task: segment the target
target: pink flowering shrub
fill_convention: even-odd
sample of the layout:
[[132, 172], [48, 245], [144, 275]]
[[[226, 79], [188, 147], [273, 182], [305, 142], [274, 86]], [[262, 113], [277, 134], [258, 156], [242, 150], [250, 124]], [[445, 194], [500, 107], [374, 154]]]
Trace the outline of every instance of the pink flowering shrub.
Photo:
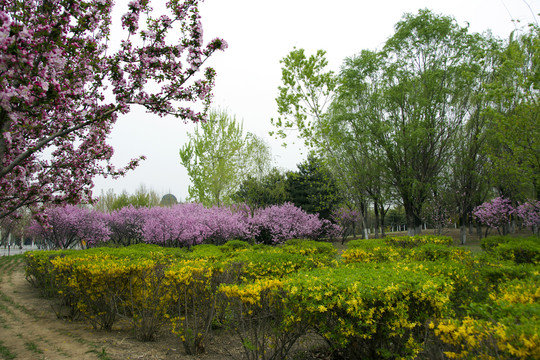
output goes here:
[[196, 237], [194, 219], [196, 219], [196, 214], [191, 214], [194, 216], [186, 216], [181, 206], [174, 206], [170, 208], [155, 207], [148, 210], [146, 219], [145, 219], [142, 230], [145, 242], [155, 244], [166, 246], [194, 245], [202, 242], [202, 238]]
[[331, 215], [333, 220], [338, 224], [341, 230], [340, 235], [342, 236], [343, 240], [351, 230], [354, 235], [356, 224], [362, 220], [361, 214], [358, 211], [342, 207], [333, 211]]
[[[201, 203], [178, 204], [172, 207], [137, 208], [129, 206], [107, 214], [71, 206], [52, 208], [46, 212], [46, 222], [35, 222], [31, 228], [32, 233], [48, 242], [53, 248], [69, 248], [77, 246], [83, 240], [86, 247], [110, 240], [113, 244], [125, 246], [142, 242], [170, 247], [188, 247], [203, 243], [221, 245], [230, 240], [253, 240], [260, 243], [279, 244], [291, 239], [305, 238], [316, 239], [339, 236], [341, 228], [327, 220], [321, 219], [317, 215], [309, 214], [289, 203], [258, 210], [250, 217], [249, 212], [239, 211], [226, 207], [205, 208]], [[43, 225], [48, 222], [49, 226]]]
[[251, 239], [251, 230], [246, 218], [240, 213], [235, 213], [224, 207], [205, 208], [202, 204], [191, 203], [177, 205], [170, 208], [153, 208], [148, 211], [143, 227], [144, 242], [170, 246], [190, 246], [203, 243], [210, 243], [220, 245], [231, 239]]
[[511, 215], [515, 213], [515, 209], [511, 206], [511, 201], [502, 197], [498, 197], [489, 202], [486, 202], [474, 209], [473, 214], [476, 220], [485, 225], [491, 228], [503, 229], [504, 233], [504, 228], [510, 221]]
[[62, 207], [54, 207], [46, 210], [45, 215], [47, 222], [46, 224], [35, 221], [29, 226], [29, 233], [34, 236], [42, 240], [48, 247], [56, 249], [63, 248], [61, 249], [73, 248], [79, 246], [91, 246], [103, 241], [107, 241], [111, 233], [106, 221], [105, 217], [102, 213], [92, 210], [85, 209], [70, 205]]
[[340, 232], [340, 227], [327, 220], [321, 219], [316, 215], [308, 213], [290, 203], [286, 203], [282, 205], [275, 205], [262, 209], [256, 211], [253, 217], [249, 220], [254, 232], [256, 241], [268, 244], [278, 244], [290, 239], [306, 238], [317, 239], [324, 237], [331, 237], [338, 236]]
[[148, 208], [144, 207], [139, 208], [129, 205], [121, 209], [104, 215], [111, 232], [110, 239], [114, 244], [126, 246], [129, 245], [142, 242], [144, 240], [143, 231], [143, 226], [147, 217]]
[[532, 227], [534, 232], [538, 235], [538, 230], [540, 226], [540, 201], [533, 200], [529, 200], [529, 201], [520, 205], [516, 209], [516, 213], [518, 217], [522, 219], [524, 225]]

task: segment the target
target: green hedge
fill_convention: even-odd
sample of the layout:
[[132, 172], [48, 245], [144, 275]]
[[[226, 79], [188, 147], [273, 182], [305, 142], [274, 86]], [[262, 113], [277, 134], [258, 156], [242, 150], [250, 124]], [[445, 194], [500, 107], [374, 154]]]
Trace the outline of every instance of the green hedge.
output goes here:
[[213, 326], [236, 334], [244, 345], [247, 357], [267, 360], [286, 358], [288, 350], [297, 339], [308, 332], [315, 332], [326, 340], [337, 356], [347, 359], [428, 359], [439, 356], [442, 349], [454, 358], [480, 358], [498, 354], [502, 358], [535, 358], [539, 327], [540, 269], [534, 255], [518, 253], [515, 249], [536, 249], [537, 242], [527, 240], [502, 242], [477, 257], [459, 247], [450, 247], [445, 239], [425, 237], [421, 241], [408, 239], [351, 241], [341, 261], [336, 260], [336, 251], [329, 243], [296, 240], [277, 247], [255, 245], [234, 241], [221, 246], [209, 245], [194, 246], [191, 250], [163, 248], [149, 245], [137, 245], [124, 248], [30, 252], [25, 254], [27, 279], [46, 295], [56, 297], [74, 313], [80, 313], [96, 328], [110, 329], [120, 316], [130, 320], [135, 333], [141, 340], [150, 340], [161, 327], [177, 334], [188, 355], [202, 352]]

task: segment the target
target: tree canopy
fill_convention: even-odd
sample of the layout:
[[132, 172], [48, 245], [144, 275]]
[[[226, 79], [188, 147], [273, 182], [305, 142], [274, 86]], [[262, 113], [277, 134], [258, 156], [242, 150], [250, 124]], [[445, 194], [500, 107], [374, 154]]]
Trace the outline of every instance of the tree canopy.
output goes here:
[[395, 27], [395, 32], [379, 50], [364, 50], [346, 59], [338, 75], [328, 70], [324, 50], [310, 56], [301, 49], [295, 49], [283, 59], [282, 80], [277, 101], [280, 118], [273, 121], [279, 136], [286, 137], [289, 129], [297, 129], [300, 137], [331, 165], [346, 199], [350, 199], [366, 218], [366, 204], [372, 203], [376, 217], [383, 217], [389, 205], [402, 204], [410, 233], [418, 233], [426, 220], [427, 205], [445, 199], [452, 212], [458, 214], [463, 227], [472, 220], [472, 210], [488, 198], [493, 189], [517, 201], [539, 196], [538, 185], [539, 163], [538, 80], [539, 29], [533, 25], [527, 33], [516, 33], [506, 42], [495, 38], [490, 34], [470, 33], [468, 27], [459, 25], [454, 18], [435, 14], [427, 9], [414, 14], [405, 14]]

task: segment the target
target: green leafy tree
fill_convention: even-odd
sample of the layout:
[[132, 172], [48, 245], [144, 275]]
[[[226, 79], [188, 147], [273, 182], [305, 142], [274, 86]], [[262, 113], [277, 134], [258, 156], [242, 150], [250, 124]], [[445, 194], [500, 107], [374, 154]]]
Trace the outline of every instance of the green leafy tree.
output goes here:
[[461, 245], [466, 243], [467, 227], [472, 231], [473, 209], [485, 201], [492, 186], [491, 171], [492, 167], [486, 155], [486, 148], [488, 136], [488, 126], [491, 118], [487, 110], [490, 104], [490, 100], [486, 93], [486, 88], [492, 86], [494, 79], [494, 72], [501, 47], [501, 42], [488, 35], [472, 34], [469, 42], [470, 66], [465, 67], [463, 90], [462, 107], [468, 110], [468, 116], [464, 119], [464, 123], [457, 130], [451, 158], [444, 172], [444, 177], [447, 182], [446, 197], [450, 199], [454, 206], [459, 220]]
[[335, 98], [330, 108], [330, 113], [325, 124], [332, 148], [332, 163], [337, 164], [344, 170], [345, 176], [341, 177], [345, 191], [350, 193], [362, 212], [364, 218], [368, 217], [368, 202], [372, 202], [375, 219], [375, 237], [379, 236], [379, 228], [384, 232], [384, 219], [392, 200], [392, 196], [383, 154], [374, 144], [370, 132], [366, 127], [370, 125], [372, 120], [383, 116], [382, 95], [379, 87], [373, 85], [380, 81], [380, 62], [381, 58], [377, 53], [366, 50], [355, 56], [346, 59], [339, 75]]
[[243, 125], [225, 111], [211, 111], [207, 121], [197, 124], [194, 134], [188, 134], [190, 141], [179, 150], [182, 165], [186, 167], [191, 183], [188, 190], [190, 200], [196, 201], [208, 206], [228, 204], [232, 202], [232, 197], [238, 190], [240, 183], [249, 175], [259, 176], [265, 172], [271, 161], [271, 156], [269, 148], [261, 139], [250, 133], [244, 136]]
[[466, 28], [461, 27], [450, 17], [436, 15], [427, 10], [421, 10], [417, 15], [407, 14], [396, 26], [396, 32], [386, 43], [381, 53], [383, 58], [382, 83], [384, 94], [384, 116], [375, 118], [371, 125], [371, 133], [375, 144], [384, 154], [393, 185], [400, 194], [407, 218], [408, 227], [411, 234], [420, 232], [422, 223], [422, 207], [437, 184], [443, 169], [450, 157], [456, 134], [466, 120], [469, 113], [466, 88], [477, 80], [470, 72], [475, 64], [470, 50], [471, 40]]
[[121, 209], [124, 207], [131, 205], [137, 208], [145, 207], [149, 208], [160, 205], [160, 196], [155, 190], [149, 189], [142, 183], [135, 191], [133, 194], [129, 194], [126, 190], [122, 191], [120, 194], [116, 194], [113, 189], [110, 189], [106, 192], [102, 191], [97, 201], [94, 205], [94, 208], [103, 212], [109, 212]]
[[282, 66], [282, 86], [278, 87], [279, 95], [276, 99], [280, 116], [276, 119], [271, 119], [272, 124], [278, 129], [276, 134], [282, 138], [286, 138], [288, 130], [296, 130], [307, 145], [322, 147], [327, 139], [323, 131], [322, 133], [324, 117], [331, 100], [336, 83], [335, 74], [331, 71], [326, 71], [327, 62], [324, 50], [318, 50], [315, 55], [307, 57], [304, 50], [295, 48], [286, 57], [281, 60]]
[[495, 73], [495, 80], [488, 89], [492, 102], [490, 114], [492, 118], [489, 128], [489, 149], [488, 153], [494, 169], [493, 175], [500, 195], [513, 200], [514, 202], [528, 198], [540, 199], [540, 28], [536, 26], [531, 26], [528, 32], [516, 36], [512, 34], [506, 46], [501, 53]]
[[341, 200], [338, 187], [331, 172], [321, 159], [310, 153], [306, 161], [297, 165], [299, 171], [295, 172], [288, 172], [287, 177], [286, 188], [288, 199], [298, 207], [309, 213], [318, 213], [323, 219], [330, 219], [332, 213], [337, 207]]
[[304, 50], [295, 48], [282, 61], [282, 84], [279, 88], [279, 95], [276, 100], [280, 117], [272, 119], [272, 123], [277, 129], [276, 134], [285, 139], [290, 131], [297, 131], [298, 136], [303, 139], [305, 144], [318, 153], [320, 157], [325, 159], [337, 176], [338, 182], [346, 198], [349, 198], [362, 215], [362, 225], [364, 229], [364, 236], [367, 237], [367, 230], [365, 218], [367, 211], [367, 197], [362, 191], [358, 189], [357, 182], [363, 178], [354, 175], [347, 167], [351, 163], [344, 161], [342, 148], [336, 148], [335, 144], [343, 140], [328, 127], [328, 112], [337, 83], [337, 79], [334, 73], [326, 69], [328, 64], [323, 50], [319, 50], [313, 55], [307, 56]]
[[251, 209], [264, 208], [273, 205], [280, 205], [287, 201], [287, 193], [285, 188], [286, 182], [286, 175], [276, 168], [273, 168], [265, 175], [259, 178], [255, 176], [250, 175], [243, 181], [234, 197], [234, 200], [239, 203], [244, 203], [250, 206]]

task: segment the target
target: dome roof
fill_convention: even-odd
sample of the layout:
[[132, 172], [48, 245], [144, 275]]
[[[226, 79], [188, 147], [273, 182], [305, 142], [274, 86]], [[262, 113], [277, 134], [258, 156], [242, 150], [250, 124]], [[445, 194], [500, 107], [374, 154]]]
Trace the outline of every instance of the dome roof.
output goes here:
[[177, 198], [173, 195], [171, 194], [167, 194], [163, 196], [160, 203], [161, 206], [171, 206], [177, 204], [178, 204]]

